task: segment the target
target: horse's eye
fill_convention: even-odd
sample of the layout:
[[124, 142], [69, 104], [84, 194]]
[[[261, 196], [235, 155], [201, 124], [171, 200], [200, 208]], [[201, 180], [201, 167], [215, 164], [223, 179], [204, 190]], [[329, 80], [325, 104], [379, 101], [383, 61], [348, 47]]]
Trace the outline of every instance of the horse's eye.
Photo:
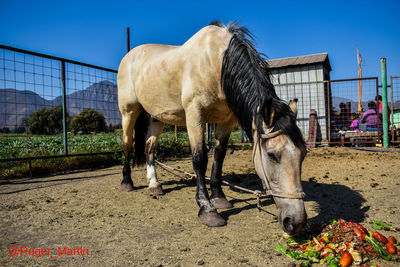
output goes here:
[[268, 156], [269, 156], [270, 160], [277, 162], [279, 162], [278, 158], [274, 152], [267, 152]]

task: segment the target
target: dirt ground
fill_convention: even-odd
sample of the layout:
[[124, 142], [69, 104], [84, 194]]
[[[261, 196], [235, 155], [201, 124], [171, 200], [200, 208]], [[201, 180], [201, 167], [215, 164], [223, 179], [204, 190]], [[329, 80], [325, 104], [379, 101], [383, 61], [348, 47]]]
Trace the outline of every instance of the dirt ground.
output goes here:
[[[158, 175], [167, 194], [159, 197], [152, 197], [148, 195], [144, 168], [133, 169], [132, 174], [136, 188], [133, 192], [123, 192], [120, 188], [122, 166], [112, 168], [59, 175], [49, 177], [0, 182], [0, 266], [177, 266], [289, 266], [294, 261], [274, 251], [273, 247], [279, 242], [284, 243], [283, 233], [276, 219], [277, 209], [269, 197], [263, 198], [263, 211], [259, 212], [256, 206], [256, 197], [252, 194], [232, 190], [224, 185], [226, 196], [234, 205], [233, 209], [220, 211], [223, 217], [227, 219], [227, 226], [220, 228], [209, 228], [201, 224], [197, 218], [198, 207], [195, 202], [195, 180], [182, 174], [169, 172], [158, 168]], [[368, 225], [372, 218], [400, 226], [400, 209], [399, 205], [400, 187], [400, 153], [383, 153], [359, 151], [346, 148], [318, 148], [309, 152], [303, 165], [303, 188], [307, 195], [305, 201], [309, 222], [326, 222], [331, 219], [343, 218]], [[251, 151], [228, 152], [224, 166], [224, 179], [254, 189], [260, 186], [251, 161]], [[26, 255], [11, 257], [8, 250], [12, 247], [25, 247], [29, 249], [47, 249], [48, 255]], [[167, 161], [168, 165], [192, 172], [190, 158], [177, 161]], [[75, 249], [75, 255], [58, 255], [58, 247], [62, 250]], [[382, 266], [395, 266], [395, 263], [376, 261]], [[400, 240], [400, 232], [390, 233]], [[212, 160], [210, 158], [208, 176]]]

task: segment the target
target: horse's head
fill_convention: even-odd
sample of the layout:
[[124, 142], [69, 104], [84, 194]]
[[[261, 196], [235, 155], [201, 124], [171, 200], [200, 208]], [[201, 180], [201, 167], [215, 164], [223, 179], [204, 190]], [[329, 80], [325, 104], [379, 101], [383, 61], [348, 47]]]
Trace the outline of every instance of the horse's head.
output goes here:
[[[264, 187], [273, 197], [277, 206], [279, 213], [278, 219], [284, 231], [289, 234], [298, 234], [306, 222], [307, 216], [304, 205], [304, 195], [301, 183], [301, 166], [306, 153], [304, 142], [301, 136], [296, 138], [292, 137], [301, 134], [295, 123], [295, 115], [297, 112], [297, 102], [295, 101], [290, 103], [290, 107], [292, 111], [290, 123], [295, 124], [290, 126], [295, 128], [295, 133], [289, 133], [287, 129], [274, 130], [271, 123], [263, 122], [264, 134], [259, 134], [253, 122], [253, 138], [254, 142], [253, 155], [253, 160], [257, 173], [262, 180]], [[269, 110], [270, 122], [272, 122], [274, 114], [273, 110]], [[297, 140], [293, 140], [301, 138], [301, 144]]]

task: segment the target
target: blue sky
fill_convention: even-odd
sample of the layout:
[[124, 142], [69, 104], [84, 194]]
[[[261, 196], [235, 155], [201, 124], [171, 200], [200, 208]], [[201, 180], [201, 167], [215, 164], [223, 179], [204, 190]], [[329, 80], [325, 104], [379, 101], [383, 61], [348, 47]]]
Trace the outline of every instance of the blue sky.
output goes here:
[[271, 59], [304, 55], [324, 52], [328, 52], [332, 67], [331, 80], [357, 77], [356, 45], [357, 43], [364, 58], [363, 67], [364, 76], [380, 76], [380, 57], [387, 57], [388, 75], [400, 75], [400, 1], [323, 1], [207, 1], [100, 1], [22, 1], [0, 0], [0, 44], [7, 45], [114, 69], [118, 68], [119, 63], [126, 51], [126, 27], [131, 27], [131, 47], [146, 43], [158, 43], [180, 45], [198, 30], [212, 21], [217, 19], [223, 22], [237, 21], [252, 31], [255, 36], [258, 50], [268, 55]]

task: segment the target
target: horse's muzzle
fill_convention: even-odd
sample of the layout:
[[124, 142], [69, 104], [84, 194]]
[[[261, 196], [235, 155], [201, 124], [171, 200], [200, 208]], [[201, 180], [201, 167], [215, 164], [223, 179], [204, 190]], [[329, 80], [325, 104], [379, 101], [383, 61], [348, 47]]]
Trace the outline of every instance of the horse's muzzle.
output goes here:
[[284, 212], [281, 212], [279, 217], [279, 221], [282, 226], [283, 230], [288, 234], [291, 235], [298, 234], [301, 230], [305, 224], [307, 220], [307, 215], [305, 211], [304, 211], [297, 214], [292, 214]]

